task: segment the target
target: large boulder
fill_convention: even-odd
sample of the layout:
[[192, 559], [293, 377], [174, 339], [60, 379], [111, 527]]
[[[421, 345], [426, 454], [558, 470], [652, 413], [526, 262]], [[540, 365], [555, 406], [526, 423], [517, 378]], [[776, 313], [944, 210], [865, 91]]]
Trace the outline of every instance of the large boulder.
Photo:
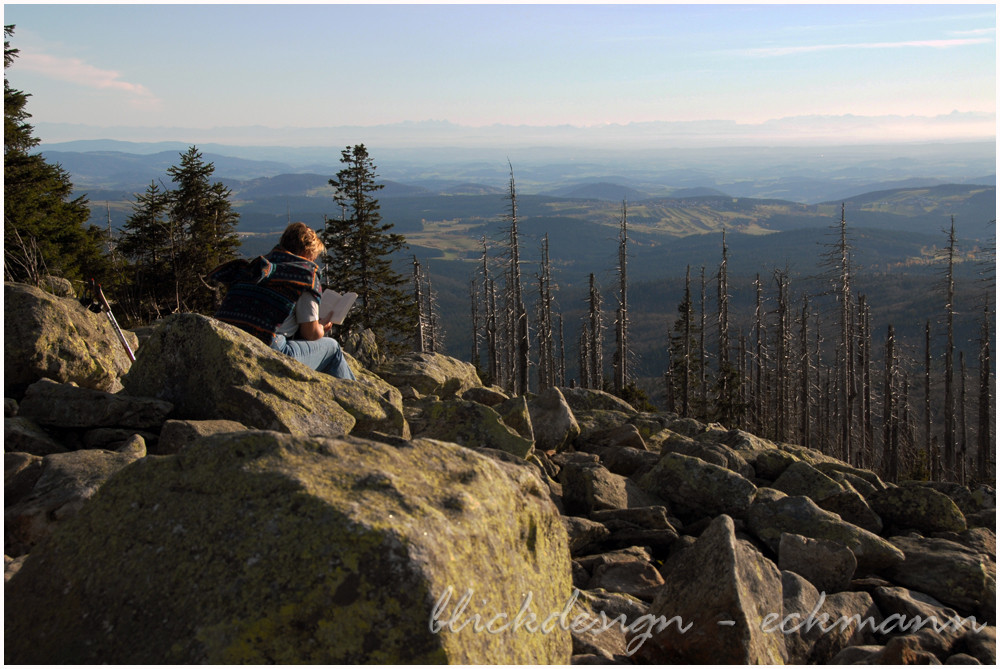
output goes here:
[[831, 594], [817, 590], [812, 584], [794, 572], [782, 571], [783, 600], [781, 616], [772, 614], [770, 619], [765, 621], [764, 630], [772, 634], [784, 636], [791, 664], [826, 664], [846, 647], [874, 643], [876, 639], [875, 629], [882, 623], [882, 616], [868, 592], [843, 592]]
[[[271, 432], [245, 432], [208, 437], [176, 455], [145, 459], [114, 476], [69, 525], [31, 553], [4, 593], [19, 605], [5, 607], [5, 661], [17, 663], [325, 663], [423, 663], [568, 664], [571, 651], [570, 633], [553, 618], [547, 635], [513, 624], [521, 607], [539, 623], [565, 610], [571, 592], [569, 551], [560, 518], [533, 474], [453, 445], [425, 440], [402, 441], [396, 446], [354, 438], [306, 438]], [[469, 623], [477, 613], [490, 632]]]
[[881, 518], [883, 523], [902, 529], [915, 529], [923, 533], [946, 532], [963, 532], [966, 528], [966, 520], [962, 512], [950, 497], [932, 488], [919, 485], [902, 485], [875, 492], [867, 498], [869, 505]]
[[174, 407], [170, 402], [148, 397], [136, 397], [83, 388], [67, 383], [60, 383], [47, 379], [42, 379], [29, 386], [19, 409], [19, 417], [30, 418], [40, 425], [67, 428], [123, 427], [158, 430]]
[[580, 427], [569, 405], [558, 388], [552, 387], [543, 391], [528, 404], [537, 447], [543, 451], [554, 450], [558, 451], [569, 447], [580, 434]]
[[858, 563], [852, 551], [840, 543], [822, 539], [813, 539], [794, 534], [783, 533], [780, 538], [778, 553], [778, 565], [780, 569], [794, 572], [805, 578], [820, 591], [830, 594], [848, 589]]
[[34, 465], [30, 475], [34, 480], [30, 490], [14, 504], [5, 507], [4, 546], [5, 554], [16, 556], [26, 553], [53, 532], [55, 528], [79, 512], [112, 475], [145, 454], [144, 448], [139, 452], [117, 452], [89, 449], [45, 456], [40, 462], [25, 463]]
[[788, 658], [782, 635], [765, 633], [762, 628], [765, 617], [782, 604], [782, 578], [776, 566], [746, 542], [737, 539], [732, 518], [723, 515], [716, 518], [693, 545], [685, 551], [684, 558], [667, 576], [649, 610], [650, 616], [662, 616], [667, 625], [656, 625], [651, 637], [639, 651], [644, 661], [662, 664], [690, 663], [700, 664], [783, 664]]
[[154, 331], [141, 350], [132, 368], [123, 381], [128, 394], [169, 400], [175, 407], [174, 418], [200, 420], [234, 420], [254, 429], [267, 429], [300, 435], [333, 436], [349, 433], [358, 425], [362, 432], [376, 431], [406, 437], [408, 429], [402, 416], [401, 397], [384, 397], [386, 389], [365, 380], [355, 381], [339, 379], [314, 371], [289, 357], [276, 352], [241, 330], [211, 318], [195, 314], [180, 314], [169, 319]]
[[419, 352], [411, 352], [380, 366], [377, 370], [377, 374], [391, 385], [398, 388], [411, 387], [425, 395], [433, 394], [443, 398], [460, 396], [468, 389], [483, 385], [473, 365], [442, 354]]
[[533, 442], [521, 436], [502, 421], [501, 417], [494, 409], [471, 401], [452, 400], [427, 403], [423, 415], [425, 425], [416, 436], [453, 442], [468, 447], [484, 447], [503, 451], [525, 458], [533, 450]]
[[837, 515], [819, 508], [810, 498], [804, 496], [771, 498], [758, 495], [747, 513], [747, 528], [773, 551], [778, 553], [782, 533], [796, 534], [815, 539], [828, 539], [847, 547], [853, 552], [857, 561], [860, 576], [902, 563], [904, 556], [903, 552], [892, 544], [871, 532], [844, 521]]
[[637, 413], [636, 409], [629, 403], [608, 392], [595, 389], [561, 387], [560, 392], [574, 412], [598, 410], [611, 410], [633, 415]]
[[29, 418], [17, 416], [4, 419], [4, 438], [3, 445], [5, 452], [20, 452], [43, 456], [55, 453], [65, 452], [68, 450]]
[[889, 539], [893, 545], [905, 554], [905, 562], [887, 571], [886, 575], [894, 583], [926, 594], [961, 611], [976, 614], [993, 622], [995, 618], [996, 566], [990, 557], [958, 543], [944, 539], [900, 536]]
[[666, 453], [652, 470], [642, 476], [638, 482], [641, 488], [671, 503], [671, 509], [677, 512], [679, 516], [694, 519], [722, 514], [742, 516], [749, 507], [756, 491], [754, 484], [738, 474], [724, 467], [708, 463], [701, 459], [674, 453]]
[[[4, 283], [4, 397], [20, 397], [29, 385], [42, 378], [63, 382], [73, 382], [83, 387], [112, 392], [122, 389], [120, 378], [129, 370], [131, 362], [105, 314], [91, 312], [74, 299], [54, 296], [28, 284]], [[124, 335], [134, 350], [139, 341], [132, 333], [125, 331]]]

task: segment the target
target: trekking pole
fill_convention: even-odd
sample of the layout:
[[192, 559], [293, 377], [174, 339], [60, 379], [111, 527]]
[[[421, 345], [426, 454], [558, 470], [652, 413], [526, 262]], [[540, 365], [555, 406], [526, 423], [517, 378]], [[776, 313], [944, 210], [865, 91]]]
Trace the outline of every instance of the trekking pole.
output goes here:
[[131, 362], [135, 362], [135, 356], [113, 314], [100, 285], [92, 278], [87, 287], [87, 293], [81, 302], [91, 310], [96, 312], [103, 311], [107, 316], [120, 342], [124, 348]]

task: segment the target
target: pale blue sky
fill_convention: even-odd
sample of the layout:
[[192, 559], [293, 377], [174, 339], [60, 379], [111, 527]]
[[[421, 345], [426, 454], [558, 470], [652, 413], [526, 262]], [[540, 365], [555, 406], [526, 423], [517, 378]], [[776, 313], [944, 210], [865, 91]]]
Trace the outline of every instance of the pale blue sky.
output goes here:
[[225, 126], [311, 127], [439, 120], [474, 126], [496, 124], [571, 125], [719, 119], [750, 123], [801, 115], [934, 116], [956, 111], [996, 114], [996, 5], [315, 5], [64, 5], [6, 4], [4, 24], [17, 24], [12, 43], [22, 55], [6, 73], [12, 85], [32, 94], [28, 107], [36, 122], [201, 128]]

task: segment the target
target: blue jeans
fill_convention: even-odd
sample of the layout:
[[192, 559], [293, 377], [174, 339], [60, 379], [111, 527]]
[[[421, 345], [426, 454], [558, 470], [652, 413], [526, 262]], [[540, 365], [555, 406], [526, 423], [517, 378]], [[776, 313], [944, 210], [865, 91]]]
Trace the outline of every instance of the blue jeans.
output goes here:
[[354, 380], [356, 379], [347, 362], [337, 341], [330, 337], [323, 337], [312, 341], [293, 339], [288, 339], [282, 335], [277, 335], [271, 348], [289, 356], [301, 362], [312, 369], [339, 378]]

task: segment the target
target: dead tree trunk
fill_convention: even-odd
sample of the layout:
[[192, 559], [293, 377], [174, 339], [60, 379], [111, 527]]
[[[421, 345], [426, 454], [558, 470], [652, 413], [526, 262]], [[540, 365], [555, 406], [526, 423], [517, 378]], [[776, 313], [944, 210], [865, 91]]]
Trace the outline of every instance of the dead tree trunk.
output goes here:
[[629, 380], [629, 360], [630, 354], [628, 336], [629, 315], [628, 311], [627, 250], [628, 235], [627, 230], [627, 204], [623, 200], [618, 254], [619, 258], [619, 305], [616, 320], [616, 353], [614, 359], [614, 390], [617, 395], [622, 396]]
[[480, 327], [478, 307], [478, 291], [475, 278], [471, 277], [469, 291], [471, 306], [472, 338], [471, 351], [471, 363], [481, 372], [480, 337]]
[[810, 416], [811, 412], [810, 393], [810, 370], [811, 364], [809, 350], [810, 343], [808, 329], [808, 320], [809, 310], [808, 297], [804, 295], [800, 321], [800, 347], [799, 360], [800, 364], [799, 405], [799, 433], [802, 446], [809, 448], [812, 444], [810, 432]]
[[993, 405], [990, 378], [992, 363], [990, 340], [990, 325], [991, 321], [989, 303], [984, 306], [979, 345], [979, 387], [977, 425], [977, 478], [982, 481], [989, 481], [993, 479], [992, 455], [994, 446], [991, 411]]
[[924, 388], [924, 412], [925, 434], [925, 453], [931, 468], [931, 478], [935, 480], [939, 479], [937, 468], [937, 461], [931, 429], [932, 422], [930, 393], [931, 387], [931, 346], [930, 321], [927, 319], [925, 327], [925, 365]]
[[589, 365], [590, 373], [590, 378], [588, 387], [596, 389], [603, 389], [603, 328], [601, 308], [601, 296], [596, 284], [595, 276], [592, 272], [589, 277], [589, 318], [590, 330], [588, 339], [590, 359]]
[[516, 395], [527, 395], [528, 388], [529, 355], [530, 351], [527, 314], [523, 298], [520, 267], [517, 204], [516, 189], [512, 166], [510, 166], [509, 196], [511, 208], [509, 234], [510, 258], [509, 287], [513, 320], [512, 356], [515, 362], [515, 370], [513, 388]]
[[417, 307], [418, 313], [415, 340], [415, 347], [420, 352], [427, 352], [427, 347], [426, 326], [427, 316], [424, 310], [424, 297], [422, 292], [421, 269], [420, 265], [415, 255], [413, 255], [413, 264], [414, 300]]
[[953, 481], [957, 480], [956, 474], [955, 445], [955, 412], [953, 380], [954, 370], [954, 277], [955, 235], [954, 217], [952, 217], [950, 230], [948, 234], [948, 245], [945, 252], [947, 262], [946, 277], [946, 310], [947, 342], [945, 356], [945, 392], [943, 450], [943, 476], [945, 480]]
[[899, 479], [898, 413], [895, 404], [895, 385], [894, 381], [896, 373], [894, 327], [889, 324], [886, 341], [883, 416], [883, 439], [885, 463], [883, 470], [887, 480], [895, 482]]

